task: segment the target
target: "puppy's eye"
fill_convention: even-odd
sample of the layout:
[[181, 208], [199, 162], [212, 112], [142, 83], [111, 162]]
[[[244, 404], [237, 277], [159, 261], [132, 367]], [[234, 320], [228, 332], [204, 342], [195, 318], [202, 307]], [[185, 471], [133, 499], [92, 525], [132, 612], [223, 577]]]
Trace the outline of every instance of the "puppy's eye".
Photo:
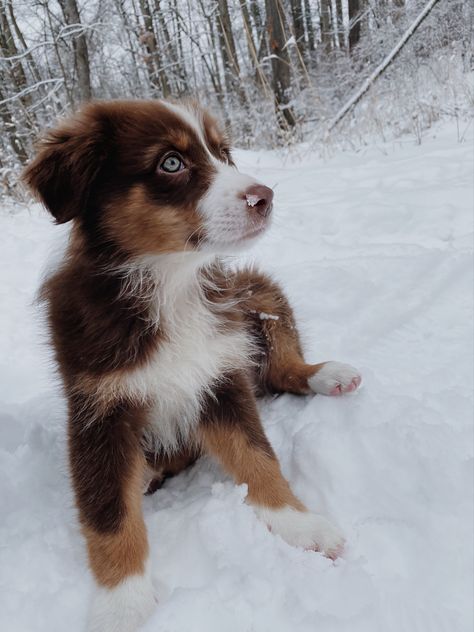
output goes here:
[[166, 157], [164, 161], [160, 165], [160, 169], [168, 173], [175, 173], [183, 169], [184, 169], [184, 163], [178, 154], [173, 154]]
[[231, 166], [235, 166], [230, 149], [226, 147], [220, 149], [221, 160], [227, 164]]

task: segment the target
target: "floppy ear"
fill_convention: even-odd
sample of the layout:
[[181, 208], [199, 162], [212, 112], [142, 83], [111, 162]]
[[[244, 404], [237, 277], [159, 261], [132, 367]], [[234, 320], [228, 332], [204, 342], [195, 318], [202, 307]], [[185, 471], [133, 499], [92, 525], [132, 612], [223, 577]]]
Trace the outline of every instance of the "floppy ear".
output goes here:
[[100, 119], [94, 105], [90, 105], [74, 117], [49, 132], [40, 143], [38, 154], [26, 169], [22, 178], [55, 217], [57, 223], [64, 223], [78, 216], [86, 205], [92, 188], [105, 158], [105, 142]]

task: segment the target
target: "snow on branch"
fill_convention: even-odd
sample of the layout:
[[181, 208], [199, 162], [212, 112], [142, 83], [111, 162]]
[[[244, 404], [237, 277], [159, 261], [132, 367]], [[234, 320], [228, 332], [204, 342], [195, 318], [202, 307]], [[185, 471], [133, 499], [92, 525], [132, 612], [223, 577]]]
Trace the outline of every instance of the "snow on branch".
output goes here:
[[9, 56], [0, 56], [0, 62], [9, 62], [18, 61], [28, 57], [31, 53], [40, 48], [51, 46], [55, 46], [60, 39], [72, 36], [78, 36], [84, 33], [100, 27], [105, 27], [104, 23], [98, 22], [88, 25], [82, 25], [78, 24], [63, 26], [58, 32], [56, 38], [42, 41], [30, 47], [21, 53]]
[[364, 94], [368, 91], [371, 86], [384, 71], [388, 67], [420, 25], [439, 1], [440, 0], [430, 0], [403, 35], [397, 44], [364, 82], [357, 92], [349, 99], [339, 111], [330, 123], [326, 133], [329, 133], [335, 126], [339, 124], [346, 115], [358, 102]]
[[36, 83], [7, 98], [0, 100], [0, 105], [3, 105], [21, 98], [35, 91], [39, 88], [47, 84], [55, 83], [56, 84], [53, 89], [54, 92], [57, 86], [63, 83], [63, 79], [59, 78], [54, 78], [52, 79], [46, 79]]

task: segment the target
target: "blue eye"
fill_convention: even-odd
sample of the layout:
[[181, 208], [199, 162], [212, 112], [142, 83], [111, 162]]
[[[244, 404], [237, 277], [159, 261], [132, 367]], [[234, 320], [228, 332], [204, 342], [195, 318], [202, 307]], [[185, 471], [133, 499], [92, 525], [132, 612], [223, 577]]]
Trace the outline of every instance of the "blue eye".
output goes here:
[[180, 157], [176, 154], [172, 154], [167, 157], [160, 165], [160, 169], [168, 173], [175, 173], [179, 171], [184, 168], [184, 164]]

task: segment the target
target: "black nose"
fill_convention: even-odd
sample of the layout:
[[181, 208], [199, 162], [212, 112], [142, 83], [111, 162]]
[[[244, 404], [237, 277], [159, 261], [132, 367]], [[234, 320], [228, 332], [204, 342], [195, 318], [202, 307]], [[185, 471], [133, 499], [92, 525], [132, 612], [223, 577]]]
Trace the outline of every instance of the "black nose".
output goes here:
[[273, 191], [268, 187], [260, 184], [256, 184], [251, 186], [245, 191], [244, 196], [250, 211], [254, 210], [263, 217], [267, 217], [270, 213], [272, 209]]

